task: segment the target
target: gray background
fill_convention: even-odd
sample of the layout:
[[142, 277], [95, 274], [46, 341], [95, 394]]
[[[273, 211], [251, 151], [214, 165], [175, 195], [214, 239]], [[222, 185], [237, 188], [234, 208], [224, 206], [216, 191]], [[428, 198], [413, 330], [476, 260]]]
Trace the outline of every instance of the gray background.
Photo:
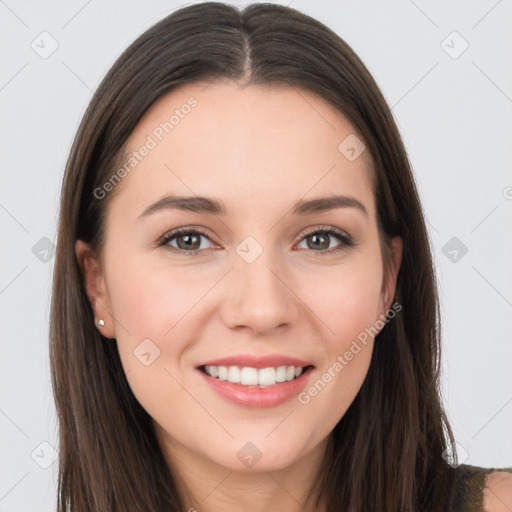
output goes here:
[[[491, 467], [512, 466], [512, 341], [512, 216], [512, 58], [512, 1], [464, 1], [399, 0], [391, 2], [282, 0], [327, 24], [353, 47], [375, 77], [393, 111], [411, 160], [427, 217], [439, 280], [443, 318], [443, 355], [442, 396], [465, 463]], [[50, 385], [48, 357], [48, 322], [53, 256], [48, 250], [56, 239], [56, 223], [60, 183], [72, 139], [94, 89], [117, 57], [139, 34], [184, 3], [172, 1], [72, 1], [48, 2], [0, 0], [0, 106], [1, 110], [0, 223], [2, 238], [0, 257], [1, 363], [0, 373], [0, 511], [54, 510], [57, 466], [53, 449], [57, 444], [55, 413]], [[48, 58], [41, 58], [41, 52], [50, 50], [53, 38], [59, 46]]]

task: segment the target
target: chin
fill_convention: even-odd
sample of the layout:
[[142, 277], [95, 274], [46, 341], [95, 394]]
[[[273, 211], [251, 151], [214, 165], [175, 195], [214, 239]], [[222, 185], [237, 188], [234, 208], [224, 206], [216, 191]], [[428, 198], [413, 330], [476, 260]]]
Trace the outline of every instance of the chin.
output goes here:
[[[299, 459], [304, 456], [304, 443], [294, 442], [288, 437], [286, 442], [285, 436], [274, 433], [267, 438], [268, 432], [264, 432], [266, 433], [259, 436], [246, 436], [230, 440], [229, 446], [220, 449], [228, 456], [218, 457], [218, 453], [212, 455], [212, 459], [222, 466], [234, 471], [252, 473], [274, 471], [284, 469], [294, 464]], [[274, 440], [269, 438], [275, 434]]]

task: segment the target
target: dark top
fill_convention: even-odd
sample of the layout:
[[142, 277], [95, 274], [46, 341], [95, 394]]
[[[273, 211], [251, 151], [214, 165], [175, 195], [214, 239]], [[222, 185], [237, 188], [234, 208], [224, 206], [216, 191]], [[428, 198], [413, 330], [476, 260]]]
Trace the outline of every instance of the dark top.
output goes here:
[[456, 500], [454, 512], [483, 512], [483, 497], [487, 475], [495, 471], [508, 472], [512, 474], [512, 467], [508, 468], [484, 468], [482, 467], [462, 464], [456, 468], [458, 476], [457, 481]]

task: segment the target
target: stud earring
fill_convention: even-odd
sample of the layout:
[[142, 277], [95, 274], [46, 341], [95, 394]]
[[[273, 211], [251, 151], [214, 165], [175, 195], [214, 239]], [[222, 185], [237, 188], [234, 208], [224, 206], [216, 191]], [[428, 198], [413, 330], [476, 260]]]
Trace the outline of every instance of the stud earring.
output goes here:
[[103, 319], [99, 319], [97, 322], [97, 325], [100, 326], [104, 326], [105, 324], [105, 323]]

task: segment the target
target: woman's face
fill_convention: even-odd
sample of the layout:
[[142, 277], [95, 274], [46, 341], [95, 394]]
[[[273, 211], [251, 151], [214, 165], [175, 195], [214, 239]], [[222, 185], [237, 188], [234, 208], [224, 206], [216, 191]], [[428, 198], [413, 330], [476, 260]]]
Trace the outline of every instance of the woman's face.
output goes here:
[[[189, 456], [233, 470], [272, 470], [284, 468], [321, 446], [353, 401], [367, 374], [373, 348], [374, 329], [380, 330], [393, 297], [401, 252], [400, 239], [395, 240], [395, 274], [384, 280], [375, 206], [368, 173], [369, 151], [363, 149], [347, 119], [320, 98], [307, 91], [285, 87], [250, 86], [242, 90], [232, 84], [184, 85], [161, 98], [145, 115], [129, 140], [128, 153], [137, 152], [118, 175], [120, 183], [111, 182], [95, 192], [99, 197], [118, 186], [106, 216], [106, 237], [101, 268], [86, 257], [87, 286], [98, 318], [104, 318], [105, 326], [99, 328], [106, 337], [116, 338], [120, 357], [134, 395], [154, 420], [161, 443], [169, 456], [183, 461]], [[208, 376], [198, 367], [228, 357], [234, 358], [210, 371], [235, 381], [240, 366], [245, 386]], [[281, 382], [265, 388], [247, 386], [296, 376], [289, 366], [310, 366], [296, 381]], [[316, 208], [310, 201], [337, 196], [352, 198], [329, 209]], [[188, 209], [163, 198], [190, 197]], [[85, 244], [78, 242], [76, 247], [79, 260], [88, 255]], [[162, 239], [176, 228], [186, 228], [185, 233]], [[222, 206], [226, 212], [213, 211], [210, 201]], [[277, 359], [257, 361], [266, 355]], [[333, 235], [321, 232], [333, 228]]]

